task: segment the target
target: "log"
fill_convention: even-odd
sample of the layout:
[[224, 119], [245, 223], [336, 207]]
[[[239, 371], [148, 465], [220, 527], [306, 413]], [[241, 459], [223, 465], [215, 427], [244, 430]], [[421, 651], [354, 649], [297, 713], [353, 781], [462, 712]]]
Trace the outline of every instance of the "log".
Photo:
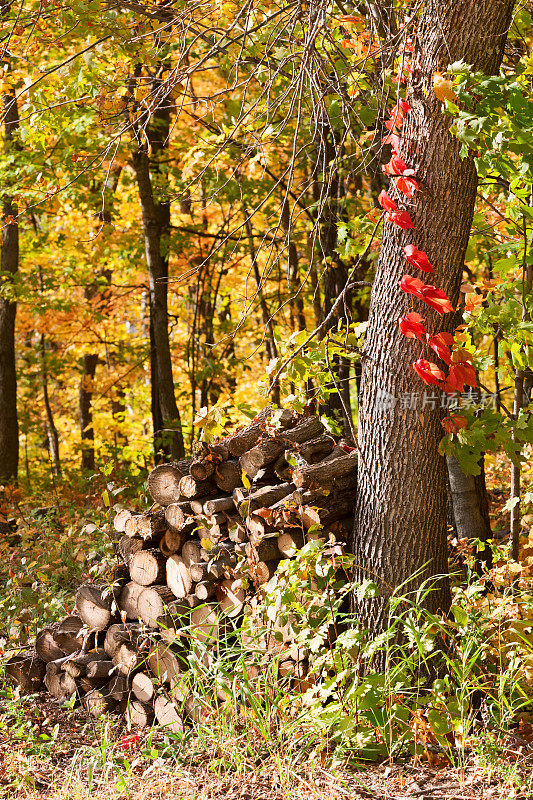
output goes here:
[[269, 507], [273, 504], [279, 502], [294, 491], [296, 487], [293, 483], [285, 483], [275, 486], [266, 486], [249, 493], [248, 496], [242, 496], [242, 490], [236, 489], [233, 495], [234, 501], [242, 518], [247, 516], [251, 513], [261, 508]]
[[109, 658], [113, 658], [119, 645], [125, 642], [130, 642], [136, 646], [141, 630], [141, 626], [137, 623], [117, 623], [110, 626], [107, 630], [103, 646], [105, 653]]
[[238, 460], [231, 460], [229, 461], [225, 461], [217, 465], [214, 474], [214, 479], [219, 489], [231, 494], [235, 488], [242, 485], [242, 469]]
[[35, 650], [40, 659], [47, 663], [58, 659], [65, 655], [64, 651], [60, 648], [55, 639], [59, 629], [59, 623], [54, 624], [46, 627], [37, 633], [35, 643]]
[[174, 594], [178, 599], [186, 597], [190, 593], [192, 585], [192, 580], [189, 568], [186, 564], [183, 558], [177, 555], [173, 555], [166, 561], [166, 574], [167, 584]]
[[118, 702], [124, 701], [128, 698], [130, 689], [129, 688], [129, 682], [127, 676], [116, 674], [111, 677], [107, 689], [109, 697]]
[[191, 610], [202, 602], [194, 595], [190, 595], [182, 600], [169, 604], [167, 613], [157, 618], [157, 623], [162, 639], [169, 644], [174, 644], [183, 636], [182, 629], [188, 627], [190, 623], [190, 616]]
[[324, 426], [317, 417], [309, 417], [303, 419], [299, 424], [290, 429], [272, 436], [263, 436], [253, 448], [244, 453], [240, 458], [240, 464], [243, 471], [247, 473], [249, 477], [255, 477], [261, 468], [270, 463], [275, 462], [284, 451], [293, 444], [299, 444], [317, 437], [324, 432]]
[[90, 679], [108, 678], [110, 675], [114, 667], [114, 662], [110, 659], [91, 660], [87, 665], [85, 676]]
[[278, 548], [281, 554], [287, 558], [293, 558], [304, 545], [304, 537], [301, 531], [297, 529], [293, 529], [280, 533], [278, 540]]
[[228, 564], [217, 561], [209, 561], [191, 565], [189, 569], [190, 571], [191, 580], [195, 582], [216, 581], [223, 579], [227, 577], [229, 568]]
[[245, 546], [246, 556], [253, 561], [267, 561], [280, 560], [281, 556], [278, 545], [278, 537], [270, 537], [262, 540], [259, 544], [256, 545], [249, 543]]
[[135, 536], [131, 537], [127, 536], [123, 536], [116, 544], [116, 552], [127, 566], [132, 556], [143, 548], [144, 544], [144, 540], [140, 537]]
[[229, 459], [230, 453], [228, 445], [226, 441], [220, 440], [221, 441], [209, 443], [208, 446], [209, 451], [213, 456], [217, 457], [219, 461], [224, 461]]
[[172, 503], [179, 501], [180, 497], [179, 485], [179, 481], [189, 472], [190, 460], [187, 460], [169, 464], [162, 464], [154, 468], [148, 476], [148, 490], [153, 500], [161, 506], [166, 506]]
[[138, 614], [142, 621], [151, 627], [156, 627], [158, 618], [165, 614], [165, 611], [174, 598], [172, 591], [166, 584], [161, 584], [163, 585], [147, 587], [140, 595], [137, 602]]
[[92, 689], [83, 697], [82, 702], [87, 713], [96, 718], [101, 716], [107, 712], [112, 710], [116, 705], [116, 702], [108, 693], [98, 689]]
[[215, 469], [215, 463], [212, 456], [208, 456], [198, 460], [191, 462], [190, 469], [190, 474], [192, 478], [198, 481], [205, 481], [214, 475]]
[[125, 614], [127, 618], [136, 620], [140, 618], [138, 603], [141, 593], [147, 588], [132, 581], [126, 584], [123, 588], [118, 599], [118, 608]]
[[196, 584], [194, 591], [196, 597], [201, 601], [205, 601], [214, 596], [217, 592], [217, 585], [215, 582], [202, 580]]
[[74, 678], [61, 670], [60, 666], [56, 665], [55, 662], [49, 662], [46, 667], [46, 672], [44, 680], [45, 685], [51, 695], [62, 703], [76, 693], [76, 683]]
[[35, 650], [27, 650], [8, 659], [5, 668], [5, 674], [7, 681], [20, 687], [22, 693], [31, 694], [40, 691], [43, 687], [43, 683], [46, 670], [46, 662], [40, 658]]
[[241, 613], [244, 603], [245, 595], [245, 591], [243, 587], [242, 580], [238, 579], [226, 579], [217, 587], [217, 597], [220, 609], [226, 615], [233, 618], [237, 616]]
[[253, 568], [255, 576], [255, 584], [258, 586], [264, 586], [274, 575], [279, 563], [279, 559], [268, 561], [260, 561], [255, 564]]
[[188, 499], [201, 498], [212, 496], [218, 494], [219, 490], [213, 480], [200, 481], [195, 479], [189, 475], [183, 477], [179, 483], [179, 487], [180, 495]]
[[182, 548], [181, 557], [187, 567], [194, 563], [198, 563], [201, 559], [201, 543], [197, 540], [192, 540], [185, 542]]
[[160, 694], [155, 700], [154, 707], [155, 716], [159, 724], [163, 727], [175, 733], [181, 733], [184, 728], [183, 723], [176, 704]]
[[181, 531], [186, 524], [189, 516], [192, 510], [189, 502], [185, 503], [173, 503], [168, 505], [165, 510], [165, 518], [167, 526], [174, 531]]
[[157, 643], [151, 650], [147, 658], [147, 665], [150, 670], [161, 682], [170, 684], [176, 680], [182, 672], [183, 660], [180, 656], [179, 652], [166, 643]]
[[203, 513], [208, 517], [221, 512], [234, 512], [235, 508], [233, 497], [220, 497], [218, 498], [208, 499], [203, 504]]
[[126, 509], [120, 509], [115, 516], [113, 526], [114, 524], [114, 530], [119, 533], [123, 533], [125, 529], [125, 525], [127, 521], [132, 515], [130, 511]]
[[336, 479], [343, 477], [348, 474], [356, 472], [358, 457], [356, 450], [333, 459], [326, 459], [314, 465], [300, 465], [293, 470], [292, 479], [297, 488], [316, 486], [322, 487], [332, 485]]
[[219, 608], [217, 604], [213, 603], [206, 603], [193, 610], [191, 616], [191, 634], [192, 638], [204, 643], [214, 641], [218, 638], [220, 630], [219, 617]]
[[301, 444], [297, 449], [297, 454], [309, 464], [317, 463], [331, 454], [335, 446], [335, 438], [329, 434], [324, 434]]
[[129, 565], [129, 570], [132, 581], [144, 586], [161, 583], [165, 580], [166, 570], [166, 560], [163, 554], [158, 550], [141, 550], [134, 554], [130, 560]]
[[136, 517], [136, 535], [140, 536], [143, 540], [158, 539], [163, 535], [166, 529], [166, 521], [164, 511], [151, 511]]
[[227, 520], [228, 534], [230, 541], [236, 544], [240, 544], [245, 543], [248, 539], [248, 535], [247, 528], [243, 521], [238, 517], [232, 517]]
[[171, 555], [180, 551], [184, 541], [184, 537], [178, 532], [168, 529], [159, 544], [160, 551], [166, 559]]
[[127, 711], [127, 718], [130, 724], [142, 728], [150, 726], [154, 720], [155, 713], [152, 705], [135, 700], [129, 704]]
[[143, 659], [139, 652], [137, 647], [131, 642], [126, 641], [119, 644], [113, 656], [112, 662], [119, 674], [127, 676], [143, 661]]
[[77, 592], [75, 601], [76, 609], [80, 617], [90, 630], [98, 631], [105, 629], [109, 623], [111, 618], [111, 604], [113, 597], [108, 587], [104, 585], [100, 586], [92, 584], [88, 584], [80, 587]]
[[149, 675], [144, 672], [138, 672], [133, 676], [131, 684], [132, 691], [137, 700], [143, 703], [149, 703], [154, 697], [155, 691], [152, 679]]
[[[240, 457], [254, 446], [266, 430], [266, 425], [273, 412], [271, 407], [267, 406], [253, 419], [251, 423], [231, 436], [226, 442], [231, 455], [235, 457]], [[280, 412], [276, 412], [276, 416], [282, 429], [290, 426], [294, 419], [293, 413], [285, 409]]]

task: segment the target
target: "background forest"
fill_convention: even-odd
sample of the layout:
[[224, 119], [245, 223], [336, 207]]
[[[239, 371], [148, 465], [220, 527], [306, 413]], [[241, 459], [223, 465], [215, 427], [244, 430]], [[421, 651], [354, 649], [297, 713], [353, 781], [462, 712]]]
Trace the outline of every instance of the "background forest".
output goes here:
[[[446, 540], [437, 531], [445, 509], [445, 470], [420, 457], [417, 441], [429, 442], [448, 471], [450, 563], [461, 575], [452, 585], [455, 627], [471, 633], [478, 659], [497, 624], [530, 621], [533, 544], [533, 321], [533, 217], [532, 10], [530, 2], [480, 1], [315, 2], [187, 0], [152, 2], [13, 0], [0, 3], [0, 90], [2, 94], [0, 177], [2, 216], [0, 291], [0, 542], [6, 591], [0, 599], [0, 643], [3, 651], [31, 639], [40, 624], [64, 615], [83, 576], [101, 577], [113, 555], [112, 513], [127, 504], [139, 510], [150, 506], [146, 478], [154, 465], [188, 456], [197, 440], [211, 442], [244, 425], [268, 404], [318, 416], [327, 430], [361, 452], [356, 528], [368, 537], [349, 536], [357, 570], [372, 550], [387, 564], [379, 543], [391, 539], [390, 547], [416, 551], [413, 562], [386, 565], [398, 585], [431, 558], [447, 574]], [[500, 730], [518, 729], [529, 748], [533, 739], [530, 700], [533, 663], [530, 627], [526, 623], [489, 647], [506, 679], [499, 689]], [[374, 746], [356, 738], [344, 706], [333, 722], [341, 755]], [[418, 717], [416, 737], [453, 748], [451, 732]], [[26, 748], [28, 731], [8, 692], [4, 720], [15, 720]], [[486, 46], [478, 27], [492, 14], [497, 47]], [[503, 791], [519, 792], [521, 761]], [[418, 203], [431, 207], [428, 216], [410, 218]], [[373, 485], [382, 493], [378, 512], [369, 499]], [[427, 99], [428, 119], [420, 119], [420, 95]], [[379, 613], [365, 612], [380, 633]], [[413, 429], [409, 420], [414, 409], [423, 409]], [[319, 714], [322, 735], [330, 722]], [[381, 740], [393, 735], [383, 722]], [[396, 422], [384, 421], [393, 406]]]

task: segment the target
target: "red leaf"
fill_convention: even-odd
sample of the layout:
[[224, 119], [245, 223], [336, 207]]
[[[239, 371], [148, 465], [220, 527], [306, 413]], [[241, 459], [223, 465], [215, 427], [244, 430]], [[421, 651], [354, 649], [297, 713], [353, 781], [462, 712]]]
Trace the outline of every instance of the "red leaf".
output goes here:
[[387, 215], [388, 221], [394, 224], [403, 229], [412, 229], [415, 227], [410, 216], [408, 212], [404, 211], [392, 211]]
[[477, 378], [475, 370], [473, 366], [463, 362], [464, 363], [454, 364], [450, 370], [450, 374], [453, 372], [457, 379], [463, 383], [473, 388], [477, 387]]
[[423, 343], [426, 335], [426, 330], [423, 324], [422, 325], [423, 320], [422, 316], [416, 312], [410, 312], [399, 320], [400, 331], [408, 338], [417, 338]]
[[408, 293], [420, 298], [422, 298], [422, 289], [426, 286], [423, 282], [409, 275], [404, 275], [400, 281], [400, 288], [406, 293]]
[[429, 273], [433, 273], [434, 271], [425, 252], [420, 250], [415, 245], [408, 245], [404, 247], [404, 257], [408, 262], [424, 272]]
[[401, 176], [396, 179], [396, 185], [397, 189], [411, 199], [414, 195], [414, 194], [418, 189], [418, 182], [412, 177]]
[[403, 113], [406, 114], [411, 110], [411, 106], [410, 105], [407, 101], [400, 99], [399, 101], [399, 105]]
[[391, 159], [390, 164], [392, 168], [396, 174], [400, 174], [404, 172], [407, 168], [407, 166], [401, 157], [394, 153]]
[[435, 309], [438, 313], [442, 314], [452, 312], [455, 310], [445, 292], [432, 285], [426, 285], [421, 291], [421, 298], [426, 304]]
[[449, 334], [445, 332], [441, 332], [428, 337], [428, 346], [448, 365], [452, 364], [450, 347], [454, 342], [453, 337]]
[[446, 417], [440, 422], [445, 431], [449, 433], [455, 434], [461, 429], [467, 428], [469, 423], [468, 418], [464, 416], [452, 414], [452, 415]]
[[435, 385], [444, 380], [444, 374], [435, 364], [424, 359], [420, 359], [413, 363], [413, 368], [424, 382], [429, 385]]
[[392, 212], [397, 210], [397, 206], [396, 204], [385, 190], [382, 190], [378, 197], [378, 201], [382, 208]]

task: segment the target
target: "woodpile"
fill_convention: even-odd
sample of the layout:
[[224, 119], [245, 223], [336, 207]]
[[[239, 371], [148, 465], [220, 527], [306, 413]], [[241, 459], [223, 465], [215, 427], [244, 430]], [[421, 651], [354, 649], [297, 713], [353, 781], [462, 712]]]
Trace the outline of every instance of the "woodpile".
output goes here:
[[[132, 724], [149, 726], [154, 719], [176, 732], [182, 729], [185, 717], [197, 718], [202, 712], [202, 701], [194, 697], [187, 679], [191, 658], [207, 664], [210, 656], [238, 627], [249, 602], [257, 606], [266, 583], [273, 580], [280, 560], [295, 557], [306, 541], [320, 537], [345, 541], [353, 521], [357, 461], [352, 444], [328, 434], [318, 418], [267, 408], [245, 427], [225, 439], [211, 443], [195, 443], [193, 458], [155, 467], [148, 477], [148, 488], [155, 504], [143, 514], [120, 508], [114, 517], [115, 553], [127, 569], [127, 577], [110, 585], [85, 584], [77, 590], [74, 614], [38, 632], [34, 650], [12, 657], [6, 667], [7, 676], [25, 691], [36, 691], [43, 686], [61, 702], [76, 694], [88, 713], [96, 716], [111, 710], [125, 713]], [[262, 638], [265, 656], [279, 658], [279, 674], [301, 683], [307, 672], [306, 653], [295, 645], [290, 627], [273, 623], [273, 635]], [[212, 693], [223, 701], [231, 689], [221, 684]], [[250, 664], [250, 676], [257, 668]]]

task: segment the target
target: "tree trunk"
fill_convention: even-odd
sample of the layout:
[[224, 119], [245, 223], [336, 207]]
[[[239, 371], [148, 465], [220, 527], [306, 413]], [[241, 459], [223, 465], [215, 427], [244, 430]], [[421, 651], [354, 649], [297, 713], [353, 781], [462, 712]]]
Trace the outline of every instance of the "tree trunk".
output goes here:
[[82, 373], [79, 385], [79, 420], [81, 435], [81, 463], [82, 469], [86, 470], [95, 471], [94, 433], [92, 408], [93, 384], [95, 373], [99, 358], [97, 354], [84, 354], [82, 358]]
[[[17, 402], [17, 385], [15, 351], [15, 323], [16, 315], [15, 282], [18, 270], [19, 250], [18, 207], [7, 190], [2, 199], [2, 236], [0, 262], [0, 446], [0, 483], [17, 480], [19, 454]], [[5, 94], [3, 109], [5, 153], [18, 148], [15, 137], [19, 124], [18, 110], [14, 94]]]
[[[488, 543], [492, 536], [492, 532], [490, 524], [489, 507], [485, 483], [484, 458], [480, 461], [481, 471], [477, 476], [467, 475], [463, 472], [456, 457], [450, 455], [447, 459], [448, 480], [450, 496], [451, 514], [456, 534], [458, 539], [478, 540]], [[480, 573], [484, 564], [486, 569], [492, 567], [492, 552], [489, 547], [476, 552], [476, 568]]]
[[61, 465], [59, 449], [59, 438], [50, 401], [48, 387], [48, 373], [46, 361], [46, 342], [45, 335], [41, 334], [40, 340], [41, 358], [41, 374], [43, 395], [46, 417], [46, 430], [49, 447], [50, 458], [54, 474], [58, 476], [61, 474]]
[[[401, 249], [411, 241], [426, 252], [435, 270], [435, 284], [445, 290], [453, 303], [457, 303], [477, 188], [477, 178], [472, 155], [460, 158], [461, 144], [449, 133], [449, 124], [431, 87], [434, 71], [445, 71], [448, 64], [460, 59], [487, 73], [493, 73], [500, 65], [513, 6], [512, 0], [428, 0], [421, 18], [413, 61], [413, 71], [407, 98], [412, 107], [402, 131], [401, 156], [415, 169], [421, 188], [408, 208], [416, 228], [411, 235], [386, 222], [372, 297], [363, 365], [359, 434], [360, 461], [353, 546], [360, 579], [370, 578], [379, 582], [380, 598], [367, 604], [362, 612], [366, 623], [375, 632], [387, 626], [386, 597], [402, 584], [401, 593], [415, 589], [425, 580], [448, 571], [446, 531], [446, 462], [437, 450], [442, 436], [440, 403], [423, 402], [425, 386], [413, 375], [412, 364], [417, 358], [417, 348], [399, 332], [398, 321], [412, 305], [397, 284], [407, 270]], [[450, 603], [449, 583], [442, 577], [424, 601], [428, 608], [447, 610]], [[450, 327], [453, 321], [423, 307], [427, 330], [431, 332]], [[404, 408], [400, 396], [418, 394], [417, 408]]]
[[[149, 274], [151, 335], [151, 357], [155, 363], [152, 368], [152, 377], [157, 374], [157, 397], [152, 397], [152, 408], [154, 416], [154, 439], [156, 443], [156, 451], [161, 449], [161, 445], [168, 445], [169, 455], [173, 458], [182, 458], [184, 454], [184, 444], [180, 416], [175, 397], [168, 324], [168, 254], [170, 227], [170, 204], [168, 200], [154, 198], [149, 152], [144, 143], [134, 152], [133, 159], [142, 212], [146, 257]], [[149, 135], [154, 159], [166, 147], [169, 133], [169, 110], [160, 108], [154, 114]]]

